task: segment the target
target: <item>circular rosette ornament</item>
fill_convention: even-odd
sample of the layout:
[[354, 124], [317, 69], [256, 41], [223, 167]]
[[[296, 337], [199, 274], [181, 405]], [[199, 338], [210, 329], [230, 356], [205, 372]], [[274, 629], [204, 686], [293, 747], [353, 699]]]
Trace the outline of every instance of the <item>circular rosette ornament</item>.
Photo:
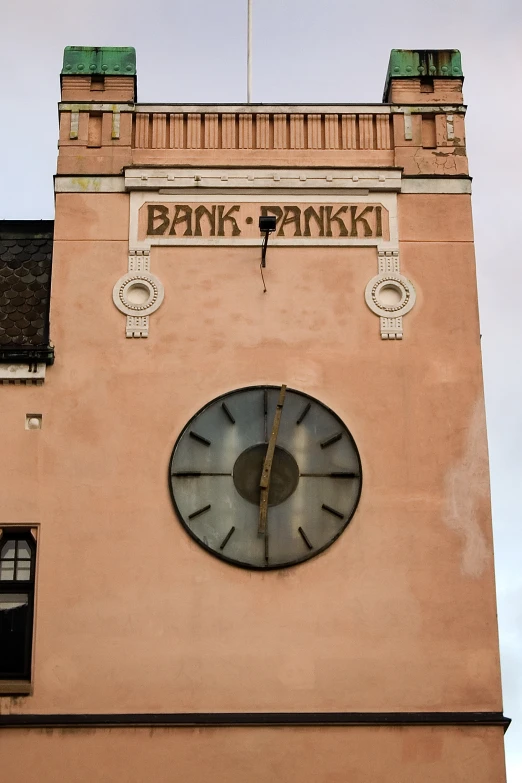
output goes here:
[[147, 272], [132, 272], [125, 275], [118, 280], [113, 289], [113, 300], [116, 307], [127, 316], [147, 316], [154, 312], [161, 306], [164, 296], [164, 290], [163, 286], [157, 277]]
[[402, 275], [396, 274], [380, 274], [371, 279], [365, 288], [365, 299], [368, 306], [376, 315], [386, 318], [393, 318], [403, 316], [413, 308], [417, 297], [412, 282]]

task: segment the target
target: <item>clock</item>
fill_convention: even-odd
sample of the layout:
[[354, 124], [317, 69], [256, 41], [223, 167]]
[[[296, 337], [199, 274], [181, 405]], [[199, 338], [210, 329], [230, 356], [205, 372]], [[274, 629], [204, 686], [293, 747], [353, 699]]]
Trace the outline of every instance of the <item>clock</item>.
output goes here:
[[234, 390], [211, 401], [190, 419], [176, 441], [169, 465], [169, 483], [173, 505], [182, 524], [195, 541], [212, 554], [230, 563], [254, 569], [269, 569], [294, 565], [321, 553], [335, 541], [347, 527], [358, 505], [362, 483], [361, 461], [354, 441], [347, 427], [333, 411], [313, 397], [285, 386], [255, 386]]

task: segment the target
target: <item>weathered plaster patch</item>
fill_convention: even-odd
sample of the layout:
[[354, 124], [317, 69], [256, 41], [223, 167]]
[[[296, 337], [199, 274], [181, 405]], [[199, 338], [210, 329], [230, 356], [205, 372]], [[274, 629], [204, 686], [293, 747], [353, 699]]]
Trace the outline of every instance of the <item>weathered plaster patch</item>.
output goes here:
[[298, 388], [302, 386], [306, 388], [318, 387], [323, 379], [323, 371], [321, 366], [316, 362], [306, 359], [292, 360], [287, 364], [287, 371], [290, 382]]
[[484, 420], [482, 404], [477, 402], [470, 421], [465, 450], [460, 460], [449, 469], [446, 478], [446, 507], [444, 520], [448, 527], [461, 535], [464, 540], [461, 565], [462, 573], [467, 576], [478, 577], [483, 573], [489, 559], [488, 546], [480, 522], [480, 515], [484, 513], [483, 508], [488, 502], [488, 465], [483, 447], [484, 429]]
[[457, 174], [457, 164], [455, 159], [453, 150], [445, 151], [439, 151], [435, 152], [431, 151], [427, 156], [424, 148], [418, 148], [413, 157], [413, 162], [416, 166], [419, 174], [435, 173], [443, 175], [450, 174]]
[[100, 192], [100, 180], [90, 177], [76, 177], [72, 178], [72, 182], [73, 186], [76, 186], [79, 191], [84, 192]]

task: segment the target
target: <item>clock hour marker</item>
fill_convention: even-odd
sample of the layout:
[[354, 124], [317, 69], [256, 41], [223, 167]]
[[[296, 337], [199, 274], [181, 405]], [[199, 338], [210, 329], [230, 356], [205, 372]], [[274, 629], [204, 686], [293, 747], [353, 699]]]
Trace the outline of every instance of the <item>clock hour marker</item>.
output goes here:
[[264, 423], [264, 441], [266, 442], [268, 439], [268, 424], [267, 420], [268, 406], [268, 390], [264, 389], [263, 401]]
[[311, 403], [309, 402], [308, 402], [303, 409], [296, 422], [297, 425], [301, 424], [304, 419], [308, 413], [311, 407]]
[[230, 411], [227, 405], [223, 402], [221, 406], [225, 414], [229, 420], [232, 424], [235, 424], [235, 419], [231, 412]]
[[231, 537], [235, 530], [235, 526], [232, 526], [231, 528], [223, 540], [220, 546], [220, 550], [223, 550], [226, 545]]
[[209, 504], [192, 513], [188, 515], [188, 519], [193, 519], [206, 512], [211, 508], [211, 504]]
[[331, 478], [359, 478], [359, 473], [349, 472], [338, 471], [340, 472], [318, 473], [300, 473], [299, 476], [302, 477], [318, 477], [322, 478], [326, 477]]
[[211, 446], [211, 441], [206, 438], [203, 436], [191, 430], [189, 434], [192, 438], [202, 443], [207, 446]]
[[329, 506], [325, 504], [322, 504], [322, 509], [341, 519], [343, 519], [344, 518], [344, 514]]
[[229, 476], [233, 475], [229, 472], [212, 472], [190, 471], [176, 471], [171, 474], [172, 477], [183, 477], [185, 478], [190, 477], [213, 476]]
[[310, 550], [314, 548], [312, 544], [308, 538], [302, 527], [299, 527], [298, 530], [302, 537], [306, 545]]
[[334, 435], [321, 442], [320, 445], [322, 449], [326, 448], [338, 441], [342, 438], [342, 432], [339, 432]]

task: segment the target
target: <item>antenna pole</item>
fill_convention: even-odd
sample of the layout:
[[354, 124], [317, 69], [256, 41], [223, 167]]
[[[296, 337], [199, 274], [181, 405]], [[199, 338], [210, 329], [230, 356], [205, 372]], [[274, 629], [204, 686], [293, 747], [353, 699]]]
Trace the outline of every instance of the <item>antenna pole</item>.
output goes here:
[[247, 103], [251, 103], [252, 85], [252, 0], [248, 0], [248, 8], [247, 53]]

